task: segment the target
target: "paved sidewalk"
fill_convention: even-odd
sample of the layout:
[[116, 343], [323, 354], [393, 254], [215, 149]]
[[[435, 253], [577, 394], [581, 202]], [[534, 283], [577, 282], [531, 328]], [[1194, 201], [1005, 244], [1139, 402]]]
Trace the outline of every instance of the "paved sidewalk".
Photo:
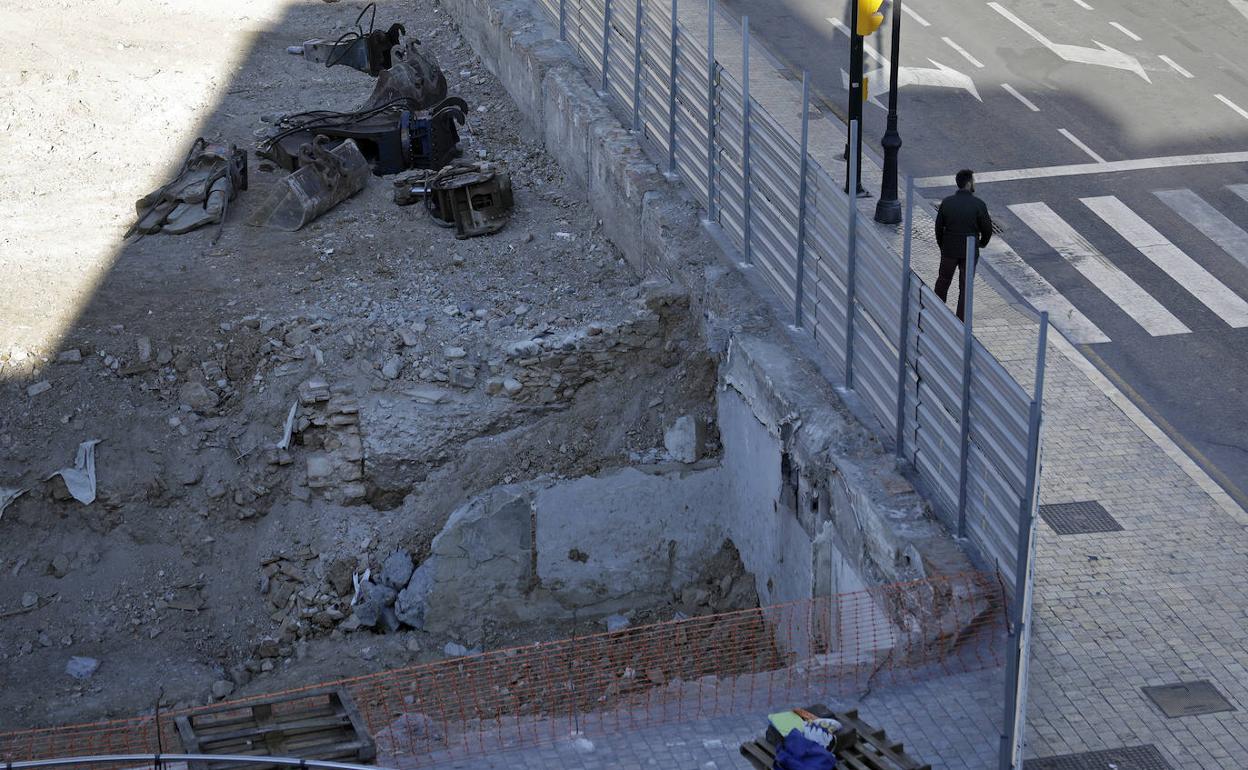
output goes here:
[[[1121, 394], [1078, 350], [1051, 328], [1046, 370], [1041, 504], [1097, 500], [1122, 526], [1122, 532], [1060, 536], [1042, 520], [1038, 528], [1035, 607], [1026, 757], [1030, 758], [1153, 743], [1174, 768], [1248, 768], [1248, 515]], [[1033, 386], [1038, 325], [1031, 311], [1017, 307], [999, 282], [985, 271], [975, 282], [975, 326], [979, 338], [1027, 390]], [[1143, 693], [1141, 687], [1208, 679], [1237, 710], [1168, 719]], [[800, 87], [766, 63], [765, 55], [752, 47], [751, 92], [793, 131], [800, 122]], [[934, 281], [939, 258], [932, 236], [932, 219], [925, 202], [917, 207], [911, 265], [928, 283]], [[828, 115], [812, 124], [812, 151], [834, 176], [846, 173], [837, 155], [844, 140], [844, 126]], [[875, 198], [861, 200], [862, 223], [892, 236], [900, 251], [901, 233], [872, 222]], [[864, 186], [876, 192], [881, 185], [878, 162], [864, 161]], [[721, 22], [716, 31], [731, 67], [732, 28]]]

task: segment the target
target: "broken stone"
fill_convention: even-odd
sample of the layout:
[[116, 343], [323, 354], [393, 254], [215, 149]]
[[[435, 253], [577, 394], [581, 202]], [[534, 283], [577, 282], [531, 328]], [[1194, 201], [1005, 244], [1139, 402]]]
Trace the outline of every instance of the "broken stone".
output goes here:
[[167, 347], [161, 347], [156, 354], [156, 360], [158, 364], [162, 366], [167, 365], [173, 360], [173, 353], [171, 349]]
[[411, 557], [406, 551], [397, 550], [388, 556], [382, 566], [380, 578], [382, 584], [398, 591], [403, 589], [409, 581], [414, 570], [414, 566]]
[[514, 378], [508, 377], [503, 380], [502, 386], [504, 391], [510, 396], [514, 396], [520, 393], [524, 386], [519, 381]]
[[435, 386], [427, 385], [419, 385], [406, 391], [406, 393], [419, 403], [432, 404], [438, 404], [443, 403], [449, 399], [450, 393], [444, 389]]
[[65, 673], [74, 678], [82, 680], [90, 678], [98, 669], [100, 665], [100, 661], [91, 657], [73, 656], [68, 661], [65, 668]]
[[286, 333], [283, 340], [287, 346], [296, 347], [306, 342], [311, 338], [312, 334], [310, 327], [306, 326], [298, 326]]
[[461, 359], [467, 357], [467, 352], [464, 348], [455, 346], [449, 346], [444, 349], [444, 356], [448, 359]]
[[308, 456], [307, 461], [307, 469], [308, 485], [313, 488], [328, 486], [329, 480], [333, 473], [333, 461], [331, 457], [323, 453], [315, 453]]
[[180, 402], [187, 405], [196, 410], [210, 409], [218, 403], [218, 397], [202, 383], [197, 381], [189, 381], [180, 388], [179, 395]]
[[58, 354], [56, 361], [61, 364], [80, 364], [83, 359], [81, 351], [75, 348], [63, 351]]
[[462, 657], [470, 655], [479, 654], [478, 650], [468, 648], [461, 644], [453, 642], [448, 642], [443, 649], [444, 654], [450, 657]]
[[51, 384], [45, 380], [31, 385], [27, 387], [27, 391], [28, 397], [34, 397], [51, 389]]
[[326, 579], [332, 589], [337, 596], [346, 596], [353, 590], [352, 575], [355, 560], [341, 556], [331, 562], [326, 572]]
[[33, 592], [24, 592], [21, 598], [21, 606], [24, 608], [30, 608], [35, 606], [39, 600], [38, 594]]
[[301, 404], [305, 405], [309, 405], [330, 400], [331, 396], [330, 388], [326, 380], [320, 377], [314, 377], [302, 383], [299, 387], [299, 399]]
[[64, 577], [70, 572], [70, 559], [64, 554], [59, 554], [52, 559], [49, 568], [49, 572], [55, 577], [59, 579]]
[[398, 334], [402, 343], [406, 347], [414, 347], [420, 343], [420, 337], [413, 329], [401, 326], [398, 330]]
[[203, 476], [203, 469], [200, 465], [193, 463], [185, 463], [177, 466], [174, 472], [175, 481], [184, 486], [192, 486], [199, 483]]
[[453, 367], [449, 373], [449, 380], [452, 385], [465, 389], [470, 389], [474, 387], [476, 383], [476, 371], [475, 367], [467, 366], [462, 367]]
[[361, 626], [376, 627], [383, 619], [383, 611], [393, 604], [398, 592], [387, 586], [375, 584], [370, 581], [361, 584], [362, 601], [354, 607], [354, 614]]
[[397, 356], [392, 356], [386, 360], [381, 369], [381, 375], [387, 379], [393, 380], [398, 378], [403, 365], [403, 359]]
[[503, 387], [503, 377], [490, 377], [485, 384], [485, 390], [488, 395], [495, 395], [502, 391]]
[[618, 614], [613, 614], [604, 619], [608, 632], [614, 632], [625, 629], [630, 625], [630, 621], [625, 616]]
[[212, 684], [211, 693], [214, 700], [221, 700], [233, 693], [235, 687], [234, 683], [228, 680], [218, 680]]
[[664, 444], [668, 453], [674, 460], [684, 463], [692, 463], [697, 461], [701, 456], [704, 433], [701, 420], [691, 415], [684, 415], [679, 418], [672, 427], [664, 433]]
[[152, 345], [151, 341], [148, 337], [140, 336], [137, 341], [138, 360], [143, 363], [149, 362], [152, 357]]

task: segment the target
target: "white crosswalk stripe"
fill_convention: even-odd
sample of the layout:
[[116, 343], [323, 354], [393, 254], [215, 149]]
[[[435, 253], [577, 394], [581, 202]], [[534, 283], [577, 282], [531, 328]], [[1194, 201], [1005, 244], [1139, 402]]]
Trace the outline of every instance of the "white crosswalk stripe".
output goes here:
[[1114, 196], [1081, 198], [1082, 202], [1123, 237], [1128, 242], [1233, 328], [1248, 327], [1248, 303], [1176, 246], [1151, 225]]
[[1189, 189], [1154, 191], [1158, 198], [1231, 256], [1248, 268], [1248, 233], [1238, 226], [1212, 206]]
[[1009, 209], [1051, 247], [1055, 250], [1106, 296], [1150, 334], [1156, 336], [1189, 333], [1190, 329], [1110, 261], [1043, 202], [1010, 205]]
[[1246, 201], [1248, 201], [1248, 184], [1231, 184], [1226, 186], [1233, 192]]

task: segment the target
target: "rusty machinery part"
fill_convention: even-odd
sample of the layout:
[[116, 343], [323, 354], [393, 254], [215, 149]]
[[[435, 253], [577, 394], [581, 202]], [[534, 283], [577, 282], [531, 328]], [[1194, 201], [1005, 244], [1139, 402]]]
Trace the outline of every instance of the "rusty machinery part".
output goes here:
[[[320, 38], [307, 41], [301, 46], [295, 46], [288, 49], [291, 53], [302, 54], [307, 61], [324, 63], [327, 68], [340, 64], [351, 67], [375, 77], [393, 65], [392, 51], [401, 41], [406, 32], [403, 24], [393, 23], [386, 32], [375, 28], [376, 14], [376, 3], [370, 2], [361, 10], [354, 23], [354, 28], [332, 41]], [[371, 14], [367, 31], [361, 23], [365, 14]]]
[[230, 203], [248, 184], [246, 152], [233, 145], [210, 143], [201, 137], [196, 139], [174, 179], [135, 202], [137, 218], [126, 234], [164, 232], [172, 234], [181, 234], [208, 224], [217, 223], [218, 227], [212, 239], [214, 243], [220, 236]]
[[396, 204], [409, 205], [423, 199], [426, 209], [438, 225], [456, 228], [456, 237], [460, 239], [496, 233], [507, 224], [514, 201], [510, 177], [505, 168], [492, 163], [450, 165], [438, 171], [415, 172], [404, 175], [394, 181]]
[[392, 63], [377, 75], [377, 81], [369, 97], [358, 110], [368, 110], [401, 98], [407, 98], [417, 105], [416, 109], [428, 109], [446, 99], [448, 93], [446, 77], [434, 59], [420, 46], [419, 41], [408, 37], [402, 44], [393, 46], [391, 58]]
[[257, 153], [289, 171], [296, 170], [300, 164], [300, 149], [318, 135], [326, 137], [332, 145], [348, 139], [354, 140], [372, 168], [374, 174], [380, 176], [398, 173], [413, 168], [439, 168], [447, 164], [456, 153], [459, 137], [456, 126], [465, 123], [468, 105], [459, 97], [448, 97], [427, 110], [414, 109], [413, 100], [401, 98], [371, 109], [348, 113], [325, 111], [312, 111], [284, 117], [278, 124], [278, 131], [262, 143]]
[[289, 231], [295, 231], [365, 187], [369, 174], [369, 164], [353, 140], [346, 140], [331, 144], [327, 137], [319, 136], [299, 149], [300, 167], [277, 184], [271, 193], [252, 213], [247, 224]]

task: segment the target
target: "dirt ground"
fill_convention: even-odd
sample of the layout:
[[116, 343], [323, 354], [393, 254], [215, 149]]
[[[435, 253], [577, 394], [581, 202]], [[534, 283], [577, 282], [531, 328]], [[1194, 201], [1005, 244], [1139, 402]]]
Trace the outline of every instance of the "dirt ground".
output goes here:
[[[440, 639], [414, 631], [386, 634], [351, 627], [351, 576], [403, 546], [419, 560], [451, 510], [493, 484], [580, 475], [660, 455], [664, 429], [682, 414], [710, 414], [715, 374], [678, 302], [630, 272], [586, 205], [433, 0], [379, 3], [378, 26], [400, 21], [427, 47], [472, 111], [461, 145], [465, 158], [503, 161], [512, 175], [517, 207], [505, 231], [460, 242], [417, 207], [396, 207], [389, 179], [372, 177], [366, 189], [296, 234], [250, 227], [242, 221], [284, 172], [266, 171], [250, 156], [250, 187], [233, 206], [219, 244], [210, 244], [211, 229], [123, 242], [135, 199], [164, 182], [197, 135], [252, 150], [262, 116], [315, 108], [351, 109], [367, 96], [373, 80], [347, 67], [324, 68], [286, 53], [286, 46], [346, 32], [363, 4], [313, 1], [71, 0], [33, 4], [0, 0], [0, 17], [13, 45], [0, 65], [0, 486], [27, 490], [0, 514], [0, 730], [81, 721], [208, 701], [215, 695], [261, 692], [442, 657], [448, 641], [489, 647], [570, 633], [566, 621], [477, 640]], [[80, 442], [94, 440], [99, 495], [87, 506], [71, 498], [55, 471], [73, 463]], [[64, 673], [71, 655], [95, 658], [100, 668], [84, 680]], [[289, 409], [299, 403], [291, 449], [276, 450]], [[591, 337], [605, 339], [594, 356], [576, 352]]]

